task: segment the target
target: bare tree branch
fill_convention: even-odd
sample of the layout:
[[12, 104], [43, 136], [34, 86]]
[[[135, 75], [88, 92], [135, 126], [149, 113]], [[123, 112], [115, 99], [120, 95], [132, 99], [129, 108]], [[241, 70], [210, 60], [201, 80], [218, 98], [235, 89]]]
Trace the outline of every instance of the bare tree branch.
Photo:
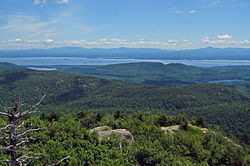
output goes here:
[[14, 145], [9, 145], [8, 147], [4, 147], [0, 149], [0, 151], [7, 152], [13, 151], [17, 149], [16, 148]]
[[17, 128], [17, 130], [23, 126], [24, 124], [24, 119], [19, 126], [17, 126], [16, 130]]
[[1, 162], [0, 160], [0, 164], [2, 162], [4, 162], [10, 163], [10, 160], [3, 160]]
[[18, 146], [19, 146], [25, 143], [29, 143], [31, 139], [32, 140], [33, 140], [35, 139], [31, 137], [29, 138], [25, 137], [27, 138], [23, 138], [17, 141], [19, 142], [15, 145]]
[[31, 112], [33, 112], [34, 107], [35, 109], [40, 103], [41, 105], [41, 103], [44, 99], [46, 95], [44, 95], [40, 100], [40, 101], [31, 107], [31, 108], [24, 112], [20, 114], [16, 114], [18, 115], [15, 117], [20, 118]]
[[[27, 149], [24, 147], [18, 147], [15, 149], [20, 150], [29, 151], [31, 149]], [[17, 151], [15, 152], [19, 152], [21, 151]]]
[[30, 153], [19, 151], [16, 152], [27, 155], [40, 156], [46, 156], [44, 154], [36, 153]]
[[22, 141], [19, 143], [15, 145], [18, 146], [19, 146], [25, 143], [26, 143], [30, 142], [26, 140]]
[[22, 102], [21, 102], [19, 106], [20, 107], [25, 106], [23, 105], [28, 105], [26, 103]]
[[34, 140], [34, 138], [32, 137], [24, 137], [26, 138], [22, 138], [17, 141], [19, 141], [22, 142], [20, 141], [27, 140]]
[[46, 128], [38, 128], [36, 129], [29, 129], [19, 133], [18, 134], [16, 137], [18, 138], [24, 135], [29, 132], [42, 130]]
[[[4, 125], [5, 126], [0, 129], [0, 134], [3, 134], [4, 136], [0, 138], [0, 139], [4, 140], [4, 143], [5, 147], [1, 147], [0, 151], [1, 151], [5, 152], [11, 155], [11, 160], [6, 160], [0, 161], [1, 162], [6, 162], [11, 163], [11, 166], [15, 166], [20, 165], [27, 162], [32, 159], [37, 159], [44, 154], [28, 153], [31, 149], [27, 149], [26, 146], [33, 138], [23, 138], [25, 134], [29, 133], [27, 132], [38, 131], [46, 128], [35, 128], [34, 126], [30, 126], [30, 129], [23, 130], [22, 128], [25, 124], [25, 120], [21, 121], [21, 118], [28, 114], [38, 112], [36, 107], [42, 102], [45, 97], [45, 94], [40, 100], [40, 101], [27, 110], [22, 113], [18, 113], [20, 107], [21, 107], [27, 104], [22, 102], [17, 98], [16, 98], [14, 107], [5, 108], [5, 112], [0, 112], [0, 115], [3, 115], [8, 117], [9, 124], [6, 124], [4, 120], [2, 118], [2, 121]], [[19, 156], [16, 154], [22, 154], [24, 155], [18, 158], [17, 157]]]
[[19, 157], [16, 161], [20, 163], [22, 163], [30, 159], [38, 159], [41, 157], [36, 157], [28, 156], [24, 155], [24, 156]]
[[1, 133], [6, 136], [8, 136], [9, 132], [7, 132], [0, 130], [0, 134]]
[[7, 125], [3, 119], [1, 119], [4, 125], [6, 126]]
[[8, 124], [10, 125], [5, 125], [5, 127], [0, 129], [1, 131], [6, 130], [10, 127], [13, 127], [13, 124]]
[[56, 166], [60, 164], [62, 162], [70, 157], [70, 155], [62, 159], [58, 162], [54, 164], [48, 165], [51, 166]]
[[4, 112], [8, 113], [8, 110], [5, 106], [4, 108]]
[[13, 116], [7, 113], [1, 112], [0, 112], [0, 115], [2, 115], [10, 117]]

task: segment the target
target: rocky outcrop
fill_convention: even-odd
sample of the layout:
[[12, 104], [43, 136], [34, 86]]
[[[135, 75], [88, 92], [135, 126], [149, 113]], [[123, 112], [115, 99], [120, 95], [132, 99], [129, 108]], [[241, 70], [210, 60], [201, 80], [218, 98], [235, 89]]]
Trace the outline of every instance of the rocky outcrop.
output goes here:
[[161, 127], [161, 130], [165, 131], [165, 133], [171, 134], [175, 133], [172, 131], [176, 131], [181, 129], [181, 126], [179, 125], [174, 125], [176, 126]]
[[94, 128], [89, 130], [91, 133], [95, 131], [97, 132], [102, 131], [112, 130], [110, 127], [106, 126], [98, 126], [100, 127], [96, 127]]
[[118, 135], [120, 139], [120, 144], [119, 142], [120, 148], [121, 150], [122, 146], [121, 148], [121, 142], [125, 140], [128, 141], [129, 145], [133, 145], [132, 144], [134, 140], [133, 136], [130, 131], [129, 131], [125, 129], [118, 129], [112, 130], [107, 126], [100, 126], [95, 128], [94, 128], [89, 131], [92, 132], [97, 132], [99, 136], [99, 140], [101, 140], [105, 138], [111, 138], [115, 135]]
[[226, 140], [232, 143], [233, 143], [233, 147], [242, 149], [243, 151], [244, 149], [244, 147], [240, 145], [236, 144], [230, 139], [228, 137], [224, 137]]
[[205, 134], [209, 131], [208, 130], [207, 128], [201, 128], [201, 132], [202, 130], [203, 134]]

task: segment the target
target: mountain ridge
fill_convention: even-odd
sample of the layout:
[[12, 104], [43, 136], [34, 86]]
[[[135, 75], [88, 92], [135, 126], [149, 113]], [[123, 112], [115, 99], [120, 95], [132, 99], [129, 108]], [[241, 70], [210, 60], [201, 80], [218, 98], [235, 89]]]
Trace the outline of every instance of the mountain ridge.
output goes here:
[[128, 58], [135, 59], [159, 59], [180, 60], [250, 60], [250, 48], [231, 48], [233, 47], [225, 48], [219, 48], [209, 47], [196, 49], [182, 50], [168, 50], [153, 48], [129, 48], [125, 47], [115, 48], [94, 48], [72, 47], [57, 47], [59, 48], [41, 49], [36, 49], [14, 50], [0, 50], [0, 58], [6, 58], [29, 57], [75, 57], [98, 58], [107, 58], [105, 59], [111, 58], [124, 59]]
[[76, 114], [77, 112], [84, 111], [91, 113], [112, 113], [118, 110], [125, 113], [137, 113], [142, 112], [161, 113], [165, 113], [169, 115], [177, 115], [181, 113], [185, 114], [190, 117], [195, 116], [200, 117], [204, 117], [208, 123], [218, 125], [227, 132], [232, 132], [239, 137], [243, 133], [249, 133], [247, 128], [249, 120], [248, 113], [249, 103], [250, 99], [235, 90], [224, 86], [213, 84], [200, 84], [170, 87], [168, 86], [157, 86], [133, 83], [111, 80], [100, 79], [88, 76], [84, 76], [77, 74], [72, 74], [55, 71], [36, 71], [14, 68], [0, 73], [0, 110], [3, 106], [7, 106], [12, 103], [13, 99], [20, 96], [20, 100], [34, 102], [46, 93], [46, 98], [40, 108], [46, 112], [62, 112], [68, 114]]

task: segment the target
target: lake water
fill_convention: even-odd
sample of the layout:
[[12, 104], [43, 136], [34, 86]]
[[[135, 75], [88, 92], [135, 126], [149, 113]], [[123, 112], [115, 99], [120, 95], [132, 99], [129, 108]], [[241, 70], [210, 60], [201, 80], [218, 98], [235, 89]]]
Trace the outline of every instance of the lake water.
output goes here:
[[63, 57], [26, 57], [24, 58], [0, 58], [0, 62], [6, 62], [13, 63], [19, 65], [33, 66], [52, 65], [105, 65], [123, 63], [145, 62], [159, 62], [164, 64], [175, 63], [180, 63], [193, 66], [204, 67], [225, 66], [246, 65], [250, 65], [250, 60], [160, 60], [138, 59], [112, 59], [90, 58], [85, 58]]
[[57, 68], [49, 68], [35, 67], [28, 67], [28, 69], [42, 71], [50, 71], [57, 70]]
[[221, 83], [234, 82], [242, 82], [246, 80], [212, 80], [214, 81], [209, 81], [209, 83]]

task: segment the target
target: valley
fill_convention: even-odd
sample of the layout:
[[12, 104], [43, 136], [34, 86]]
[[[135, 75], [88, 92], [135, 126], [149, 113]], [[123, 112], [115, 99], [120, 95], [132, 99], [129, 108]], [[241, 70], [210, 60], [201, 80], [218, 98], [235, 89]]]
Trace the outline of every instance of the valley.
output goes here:
[[[56, 161], [61, 161], [63, 165], [70, 164], [76, 165], [87, 164], [101, 165], [105, 163], [124, 165], [162, 165], [182, 163], [200, 165], [204, 163], [214, 165], [225, 163], [248, 165], [248, 156], [250, 116], [249, 117], [250, 98], [236, 90], [220, 84], [200, 83], [181, 85], [177, 83], [164, 85], [151, 85], [144, 82], [139, 83], [135, 81], [126, 82], [117, 80], [111, 80], [89, 76], [58, 71], [46, 71], [30, 70], [25, 67], [6, 63], [0, 63], [0, 111], [12, 105], [13, 101], [16, 97], [30, 105], [38, 101], [45, 94], [46, 96], [39, 107], [40, 113], [27, 117], [24, 128], [30, 129], [30, 124], [46, 128], [46, 130], [30, 133], [35, 144], [32, 148], [32, 152], [47, 153], [44, 157], [31, 161], [33, 165], [52, 163]], [[139, 69], [142, 73], [140, 78], [151, 77], [157, 68], [162, 68], [156, 78], [168, 68], [170, 74], [177, 69], [186, 72], [203, 73], [205, 69], [177, 64], [164, 65], [157, 63], [131, 64], [117, 65], [113, 66], [131, 70], [120, 70], [122, 74], [132, 75], [131, 69], [144, 66], [149, 72]], [[87, 130], [99, 126], [106, 126], [114, 131], [128, 131], [133, 138], [129, 144], [125, 139], [118, 144], [119, 134], [115, 137], [99, 139], [97, 131], [92, 133]], [[167, 126], [173, 128], [178, 126], [178, 131], [162, 131]], [[98, 70], [103, 69], [85, 66], [85, 70]], [[72, 72], [72, 66], [61, 66], [63, 70], [68, 69]], [[175, 76], [187, 81], [177, 71]], [[133, 80], [141, 73], [134, 72]], [[78, 66], [74, 66], [77, 71], [84, 71]], [[112, 66], [105, 66], [111, 71], [115, 71]], [[0, 157], [4, 159], [9, 158], [3, 153]], [[242, 77], [246, 78], [248, 74], [242, 73]], [[25, 105], [21, 111], [30, 108]], [[225, 71], [225, 79], [230, 72]], [[247, 82], [236, 82], [241, 84]], [[2, 117], [2, 122], [6, 120]], [[206, 129], [206, 133], [201, 132]], [[208, 69], [213, 71], [216, 69]], [[222, 153], [221, 149], [225, 149]]]
[[250, 166], [250, 1], [244, 0], [123, 0], [25, 0], [0, 0], [0, 166], [174, 166]]
[[[58, 112], [75, 115], [82, 110], [91, 113], [112, 113], [120, 109], [124, 113], [132, 114], [149, 112], [154, 114], [159, 113], [164, 113], [168, 115], [174, 115], [185, 114], [189, 117], [203, 117], [207, 123], [211, 124], [218, 125], [226, 132], [231, 132], [238, 136], [244, 133], [249, 134], [249, 98], [236, 90], [217, 84], [212, 84], [197, 82], [191, 85], [182, 82], [198, 80], [195, 76], [199, 73], [208, 72], [205, 69], [177, 64], [164, 65], [157, 63], [140, 63], [138, 64], [112, 65], [103, 68], [110, 69], [110, 72], [121, 71], [120, 75], [128, 73], [134, 81], [135, 78], [150, 78], [157, 77], [166, 71], [176, 78], [181, 77], [178, 81], [182, 81], [179, 85], [177, 81], [170, 84], [171, 86], [140, 84], [146, 82], [136, 83], [131, 83], [115, 80], [109, 80], [74, 74], [56, 71], [37, 71], [29, 70], [23, 67], [10, 64], [3, 64], [1, 67], [2, 72], [0, 78], [1, 99], [0, 104], [5, 106], [11, 104], [16, 95], [23, 100], [29, 100], [34, 101], [39, 99], [43, 94], [47, 95], [42, 107], [47, 112]], [[234, 76], [229, 67], [228, 71], [224, 71], [225, 76], [219, 77], [225, 79]], [[236, 72], [240, 79], [248, 77], [248, 73], [242, 73]], [[208, 70], [215, 75], [210, 74], [212, 79], [216, 79], [216, 73], [214, 68]], [[92, 70], [106, 71], [101, 68], [93, 69], [91, 65]], [[158, 75], [154, 75], [156, 68], [159, 72]], [[134, 68], [138, 68], [142, 73], [138, 73]], [[142, 70], [138, 67], [143, 67], [150, 70]], [[239, 71], [244, 69], [247, 67], [239, 67]], [[187, 80], [185, 75], [186, 75], [193, 80]], [[200, 81], [204, 76], [200, 73]], [[232, 87], [235, 83], [229, 83]], [[192, 79], [192, 75], [187, 73], [194, 73]], [[79, 71], [84, 71], [77, 68], [75, 68]], [[134, 77], [131, 76], [133, 70]], [[248, 88], [244, 93], [249, 91]], [[239, 82], [241, 84], [246, 82]]]

